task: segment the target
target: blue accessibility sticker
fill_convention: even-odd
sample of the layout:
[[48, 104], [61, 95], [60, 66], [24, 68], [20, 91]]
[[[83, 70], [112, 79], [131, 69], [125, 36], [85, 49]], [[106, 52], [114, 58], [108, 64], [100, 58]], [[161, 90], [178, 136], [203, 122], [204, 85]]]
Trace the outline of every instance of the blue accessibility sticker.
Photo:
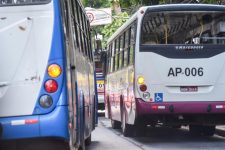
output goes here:
[[163, 93], [155, 93], [155, 102], [163, 102]]

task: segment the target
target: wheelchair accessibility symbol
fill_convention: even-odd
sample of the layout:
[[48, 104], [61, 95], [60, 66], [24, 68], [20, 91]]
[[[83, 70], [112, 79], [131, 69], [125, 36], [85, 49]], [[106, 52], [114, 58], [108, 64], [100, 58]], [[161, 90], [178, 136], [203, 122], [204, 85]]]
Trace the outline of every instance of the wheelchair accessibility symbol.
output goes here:
[[155, 93], [155, 102], [163, 102], [163, 93]]

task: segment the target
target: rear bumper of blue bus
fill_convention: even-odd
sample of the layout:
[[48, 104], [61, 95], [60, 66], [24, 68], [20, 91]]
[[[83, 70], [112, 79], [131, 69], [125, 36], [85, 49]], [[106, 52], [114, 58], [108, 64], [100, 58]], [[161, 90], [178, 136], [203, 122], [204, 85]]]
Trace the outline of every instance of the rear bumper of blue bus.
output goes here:
[[2, 140], [24, 139], [31, 138], [41, 138], [48, 137], [61, 138], [65, 140], [68, 140], [69, 136], [68, 131], [68, 107], [66, 106], [57, 106], [51, 113], [43, 115], [27, 116], [20, 117], [16, 117], [0, 118], [0, 122], [2, 130], [2, 134], [0, 138]]

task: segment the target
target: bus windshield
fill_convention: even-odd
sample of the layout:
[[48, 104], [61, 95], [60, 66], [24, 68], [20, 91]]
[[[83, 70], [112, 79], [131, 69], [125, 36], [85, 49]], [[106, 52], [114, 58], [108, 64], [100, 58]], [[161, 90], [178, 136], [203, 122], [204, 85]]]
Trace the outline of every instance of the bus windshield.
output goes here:
[[9, 6], [18, 5], [26, 5], [39, 4], [43, 4], [48, 3], [52, 0], [0, 0], [0, 7], [3, 6], [7, 6], [11, 5]]
[[171, 12], [167, 11], [168, 12], [150, 12], [145, 15], [143, 19], [141, 32], [142, 32], [141, 40], [141, 44], [155, 44], [153, 45], [162, 44], [225, 44], [225, 17], [224, 12], [185, 12], [176, 11]]

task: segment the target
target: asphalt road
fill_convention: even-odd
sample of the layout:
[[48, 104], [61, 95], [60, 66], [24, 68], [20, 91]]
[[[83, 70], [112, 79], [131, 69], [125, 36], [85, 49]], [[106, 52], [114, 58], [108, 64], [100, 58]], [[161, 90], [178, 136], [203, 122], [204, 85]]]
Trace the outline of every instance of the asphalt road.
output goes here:
[[92, 134], [92, 144], [86, 150], [163, 150], [202, 150], [225, 150], [225, 137], [220, 136], [216, 135], [212, 137], [206, 137], [202, 136], [198, 137], [195, 137], [189, 134], [188, 130], [184, 128], [180, 129], [162, 128], [163, 127], [157, 128], [148, 128], [147, 133], [145, 137], [140, 137], [128, 138], [123, 136], [120, 130], [115, 130], [111, 128], [110, 120], [103, 118], [105, 117], [100, 117], [98, 126]]

